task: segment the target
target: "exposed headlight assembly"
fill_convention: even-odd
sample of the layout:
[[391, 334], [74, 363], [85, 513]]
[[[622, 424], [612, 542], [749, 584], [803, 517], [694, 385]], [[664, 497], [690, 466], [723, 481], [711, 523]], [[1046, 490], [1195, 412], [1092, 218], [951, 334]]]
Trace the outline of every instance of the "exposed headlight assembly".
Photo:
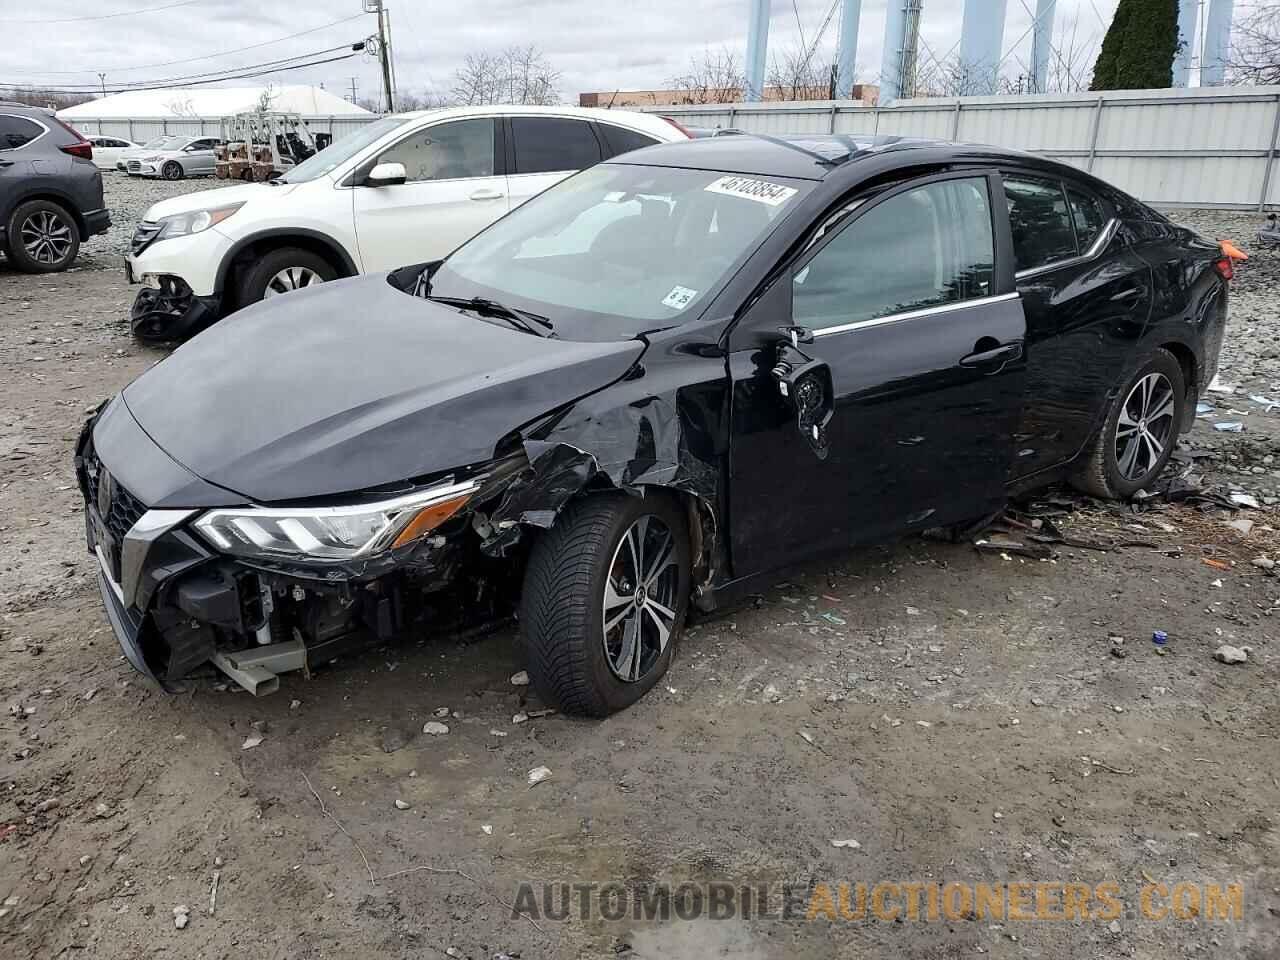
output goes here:
[[345, 561], [373, 555], [409, 543], [436, 528], [465, 505], [479, 486], [478, 479], [463, 483], [442, 485], [381, 502], [344, 506], [309, 508], [241, 508], [212, 510], [202, 515], [193, 525], [208, 542], [224, 553], [248, 557], [319, 561]]
[[160, 240], [197, 234], [230, 217], [243, 206], [242, 202], [227, 206], [183, 213], [158, 218], [155, 222], [161, 224], [162, 228], [156, 239]]

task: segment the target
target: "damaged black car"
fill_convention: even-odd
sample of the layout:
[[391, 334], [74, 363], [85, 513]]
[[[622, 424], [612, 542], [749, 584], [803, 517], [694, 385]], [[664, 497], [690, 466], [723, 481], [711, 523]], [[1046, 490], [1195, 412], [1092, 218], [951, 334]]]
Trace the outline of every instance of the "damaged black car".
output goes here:
[[532, 681], [545, 699], [564, 711], [600, 717], [634, 702], [665, 673], [688, 614], [730, 604], [797, 561], [930, 528], [963, 528], [996, 514], [1012, 492], [1067, 478], [1094, 495], [1121, 498], [1140, 490], [1160, 473], [1217, 365], [1232, 265], [1221, 249], [1081, 170], [1020, 153], [930, 141], [738, 135], [656, 146], [610, 160], [564, 181], [497, 222], [442, 261], [323, 285], [245, 308], [192, 340], [131, 384], [88, 422], [75, 451], [106, 612], [131, 664], [169, 688], [209, 662], [254, 694], [275, 690], [281, 672], [308, 669], [366, 642], [442, 634], [515, 614]]

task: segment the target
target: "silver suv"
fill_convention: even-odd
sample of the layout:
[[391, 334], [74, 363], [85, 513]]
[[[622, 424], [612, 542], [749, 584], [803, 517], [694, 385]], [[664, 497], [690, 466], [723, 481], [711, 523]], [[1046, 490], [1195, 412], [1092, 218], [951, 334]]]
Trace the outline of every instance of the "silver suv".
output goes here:
[[107, 230], [111, 224], [109, 212], [104, 205], [102, 175], [92, 161], [92, 144], [45, 109], [0, 100], [0, 246], [13, 266], [28, 272], [53, 272], [66, 269], [75, 261], [81, 242]]

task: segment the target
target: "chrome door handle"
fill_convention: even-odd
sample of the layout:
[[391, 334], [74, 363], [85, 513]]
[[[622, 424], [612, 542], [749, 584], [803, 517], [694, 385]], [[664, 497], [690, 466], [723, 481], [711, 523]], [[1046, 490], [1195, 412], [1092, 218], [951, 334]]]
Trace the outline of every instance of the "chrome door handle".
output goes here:
[[504, 198], [505, 194], [501, 191], [489, 189], [478, 189], [470, 195], [470, 199], [478, 201], [491, 200], [495, 200]]

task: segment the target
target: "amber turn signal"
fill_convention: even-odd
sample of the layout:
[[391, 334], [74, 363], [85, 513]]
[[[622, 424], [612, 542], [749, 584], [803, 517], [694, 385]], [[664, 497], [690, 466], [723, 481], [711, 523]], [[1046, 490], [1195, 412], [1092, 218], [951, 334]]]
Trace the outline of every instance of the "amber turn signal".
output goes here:
[[450, 518], [468, 502], [471, 494], [466, 494], [429, 505], [421, 509], [396, 538], [392, 545], [393, 548], [401, 547], [428, 533]]

